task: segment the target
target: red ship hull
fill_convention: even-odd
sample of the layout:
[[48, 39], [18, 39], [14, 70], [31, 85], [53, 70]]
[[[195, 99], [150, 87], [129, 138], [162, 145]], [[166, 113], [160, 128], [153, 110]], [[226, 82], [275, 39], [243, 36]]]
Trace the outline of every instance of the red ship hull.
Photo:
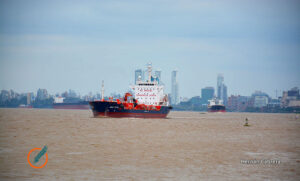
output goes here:
[[166, 118], [168, 114], [172, 108], [171, 106], [159, 106], [158, 105], [159, 109], [152, 107], [154, 109], [150, 109], [150, 107], [148, 107], [142, 108], [137, 105], [129, 104], [134, 107], [125, 107], [128, 105], [119, 102], [97, 101], [91, 101], [90, 104], [94, 117], [106, 117], [121, 118], [125, 117], [144, 118]]
[[225, 113], [227, 111], [225, 110], [210, 110], [207, 112], [220, 112]]
[[105, 112], [107, 113], [99, 112], [95, 113], [94, 111], [94, 117], [105, 117], [122, 118], [126, 117], [143, 118], [166, 118], [167, 116], [167, 114], [163, 114], [159, 113], [155, 114], [156, 113], [130, 113], [114, 112]]

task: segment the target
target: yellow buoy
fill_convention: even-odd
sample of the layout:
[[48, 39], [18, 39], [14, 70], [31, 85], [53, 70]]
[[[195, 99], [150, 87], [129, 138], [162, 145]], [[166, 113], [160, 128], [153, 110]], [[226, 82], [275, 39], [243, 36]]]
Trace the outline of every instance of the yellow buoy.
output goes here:
[[250, 126], [248, 123], [248, 117], [247, 119], [246, 117], [244, 126]]

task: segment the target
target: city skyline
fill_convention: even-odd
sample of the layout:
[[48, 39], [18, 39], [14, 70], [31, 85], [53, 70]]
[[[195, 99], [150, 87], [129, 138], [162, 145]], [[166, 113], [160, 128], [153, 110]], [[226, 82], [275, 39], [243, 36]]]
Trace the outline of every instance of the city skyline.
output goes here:
[[276, 0], [271, 3], [267, 1], [238, 1], [234, 0], [222, 1], [125, 1], [84, 1], [12, 1], [0, 1], [0, 89], [12, 89], [18, 92], [34, 92], [40, 88], [45, 88], [52, 94], [66, 90], [72, 89], [81, 94], [101, 92], [101, 81], [105, 81], [106, 93], [125, 93], [134, 82], [132, 74], [139, 67], [144, 67], [147, 62], [152, 62], [153, 66], [161, 70], [161, 76], [167, 92], [171, 92], [171, 81], [170, 74], [175, 68], [180, 71], [178, 78], [180, 93], [180, 97], [192, 97], [201, 94], [201, 89], [208, 86], [215, 86], [216, 75], [222, 73], [226, 79], [226, 85], [228, 89], [228, 95], [250, 95], [256, 90], [264, 91], [273, 97], [277, 94], [296, 86], [300, 87], [300, 51], [300, 42], [299, 2]]
[[[208, 88], [213, 88], [216, 92], [214, 93], [214, 97], [224, 101], [225, 96], [227, 99], [231, 96], [245, 96], [249, 97], [256, 93], [256, 92], [260, 92], [265, 93], [272, 98], [277, 98], [281, 96], [283, 92], [293, 88], [298, 87], [299, 86], [296, 86], [288, 88], [281, 90], [275, 90], [275, 96], [272, 95], [261, 89], [257, 90], [253, 90], [249, 95], [244, 95], [239, 93], [233, 94], [227, 94], [227, 87], [224, 83], [224, 78], [223, 74], [217, 74], [217, 77], [216, 86], [209, 85], [201, 88], [198, 94], [188, 97], [190, 96], [179, 96], [178, 91], [179, 87], [177, 77], [178, 70], [176, 69], [171, 72], [171, 80], [175, 71], [177, 73], [176, 74], [174, 81], [176, 78], [176, 85], [172, 86], [172, 80], [170, 87], [171, 87], [171, 91], [166, 93], [172, 95], [172, 87], [177, 87], [177, 95], [178, 93], [177, 103], [179, 103], [182, 97], [183, 98], [190, 98], [202, 95], [202, 91]], [[85, 93], [82, 93], [75, 89], [69, 88], [67, 88], [61, 91], [55, 91], [53, 92], [49, 91], [48, 93], [53, 96], [57, 94], [61, 95], [65, 93], [66, 92], [71, 91], [75, 92], [78, 96], [82, 96], [95, 95], [102, 93], [100, 89], [93, 92], [94, 91], [89, 91]], [[139, 68], [134, 71], [133, 76], [134, 74], [133, 82], [136, 82], [136, 81], [141, 74], [141, 80], [145, 81], [145, 78], [147, 78], [147, 74], [146, 69]], [[5, 89], [1, 89], [0, 91], [3, 90], [7, 90], [7, 91], [11, 90], [16, 91], [16, 93], [24, 94], [29, 93], [33, 93], [37, 92], [41, 89], [48, 91], [48, 89], [43, 87], [43, 88], [40, 87], [35, 90], [27, 91], [19, 91], [11, 88]], [[154, 68], [154, 75], [152, 71], [152, 75], [156, 78], [158, 73], [159, 81], [161, 81], [161, 75], [162, 71], [160, 69], [156, 70]], [[107, 92], [106, 91], [105, 96], [109, 96], [117, 94], [121, 94], [127, 92], [120, 92], [114, 91], [112, 92]], [[226, 93], [224, 95], [221, 90], [223, 89], [225, 88]], [[127, 91], [130, 91], [130, 88], [128, 88]], [[221, 81], [218, 79], [221, 77]], [[133, 83], [132, 84], [129, 85], [133, 85]], [[165, 83], [164, 86], [166, 86]]]

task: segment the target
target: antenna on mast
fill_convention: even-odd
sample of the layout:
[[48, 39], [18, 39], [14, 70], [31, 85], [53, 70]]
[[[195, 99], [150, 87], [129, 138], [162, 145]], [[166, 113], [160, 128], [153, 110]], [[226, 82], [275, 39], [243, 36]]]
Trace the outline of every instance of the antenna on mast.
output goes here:
[[148, 76], [148, 82], [151, 82], [151, 78], [152, 74], [151, 76], [152, 70], [152, 63], [150, 63], [152, 62], [148, 63], [148, 74], [149, 78]]
[[104, 99], [104, 80], [102, 80], [102, 83], [101, 94], [102, 99], [101, 97], [102, 102]]

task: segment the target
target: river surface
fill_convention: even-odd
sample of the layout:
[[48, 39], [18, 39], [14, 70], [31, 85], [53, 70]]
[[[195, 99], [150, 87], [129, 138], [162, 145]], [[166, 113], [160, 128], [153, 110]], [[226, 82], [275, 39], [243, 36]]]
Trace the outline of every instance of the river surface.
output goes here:
[[[295, 114], [230, 113], [171, 112], [167, 119], [109, 118], [93, 118], [91, 110], [21, 109], [0, 109], [0, 180], [296, 180], [300, 178], [300, 116]], [[43, 148], [46, 144], [48, 160], [44, 168], [36, 169], [30, 166], [27, 159], [29, 152], [35, 148]], [[46, 153], [41, 158], [34, 166], [42, 166], [46, 161]], [[39, 151], [37, 150], [31, 153], [29, 159], [31, 164]], [[246, 117], [250, 126], [244, 126]]]

